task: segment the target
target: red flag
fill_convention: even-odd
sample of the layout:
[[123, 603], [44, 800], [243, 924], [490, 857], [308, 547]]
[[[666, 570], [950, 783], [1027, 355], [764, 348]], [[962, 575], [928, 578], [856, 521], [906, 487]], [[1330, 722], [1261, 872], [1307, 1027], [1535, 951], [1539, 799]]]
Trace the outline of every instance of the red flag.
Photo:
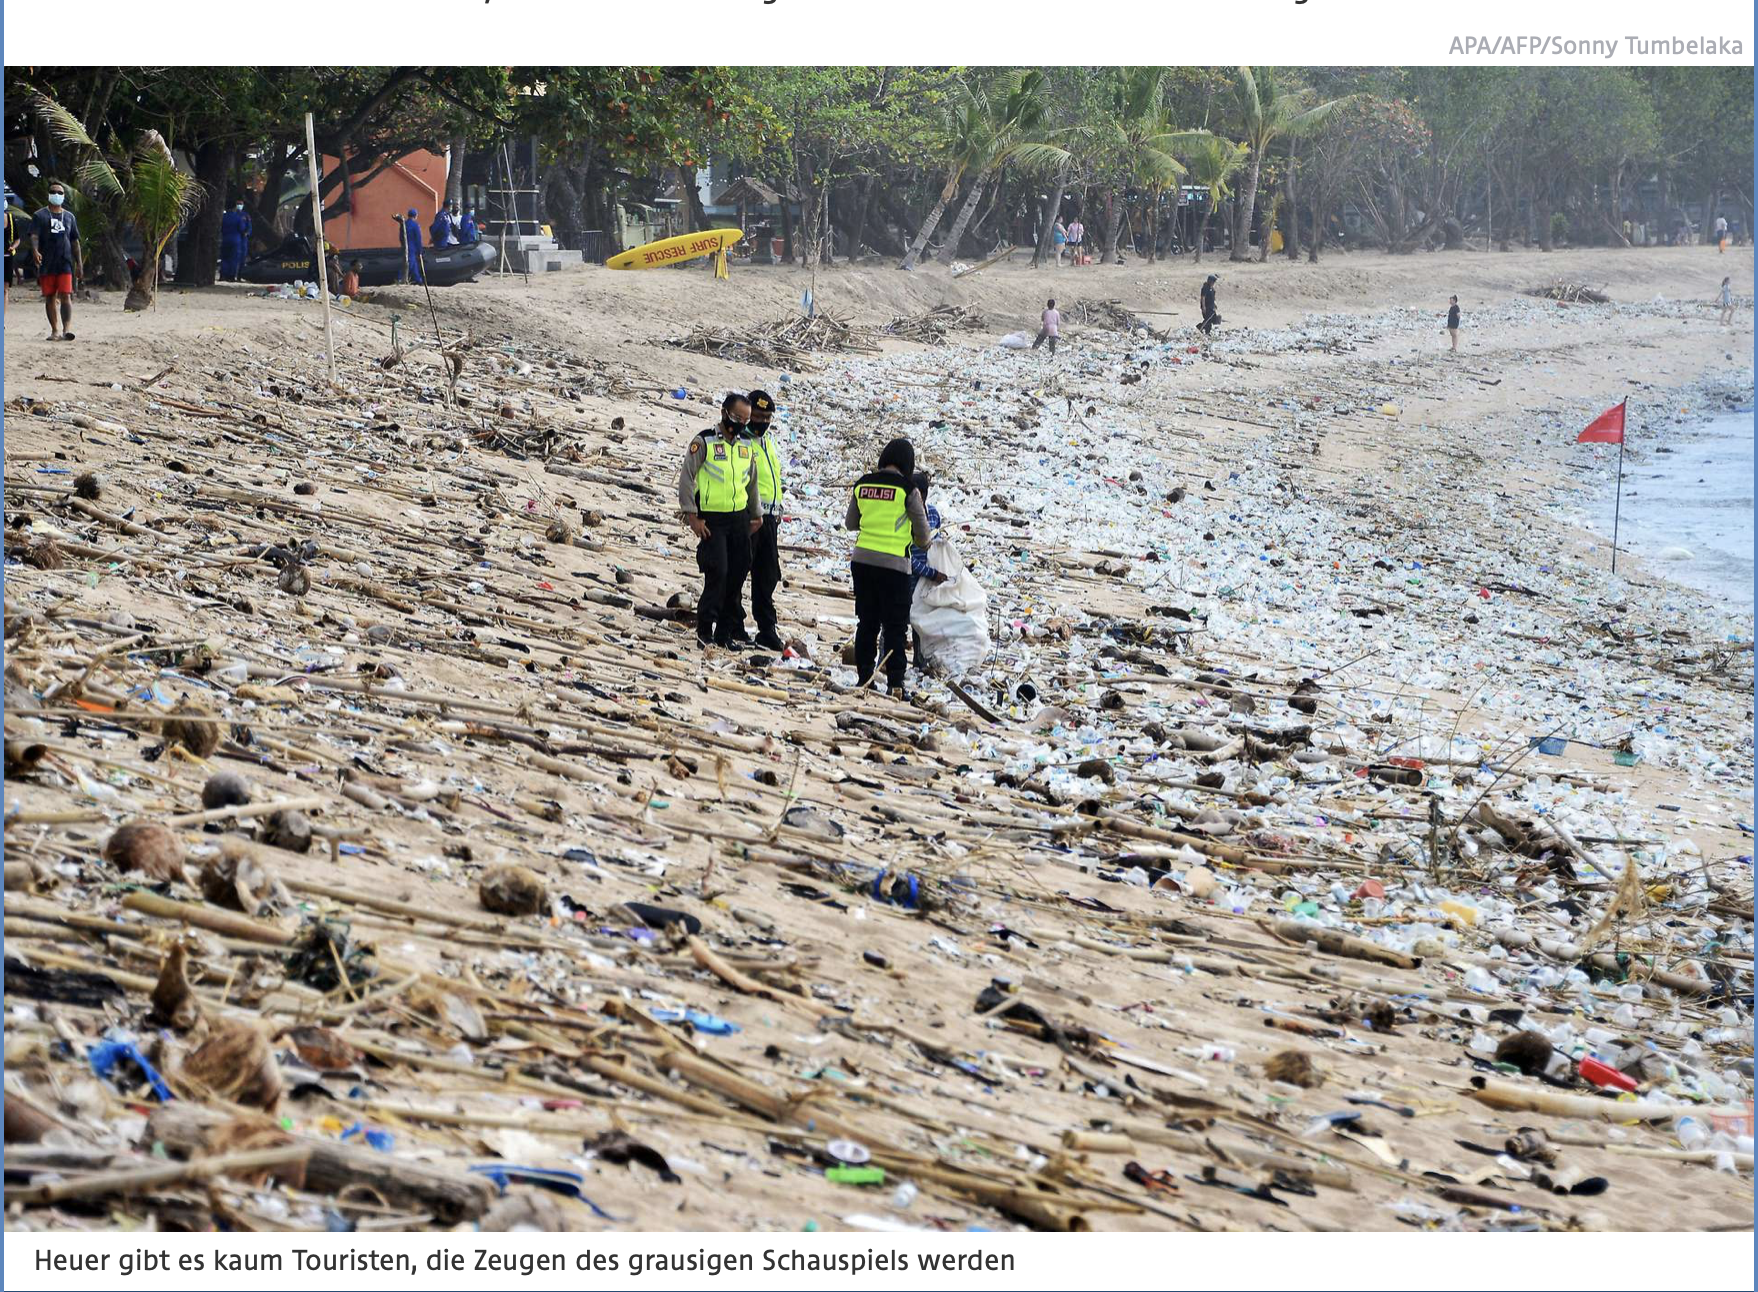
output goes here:
[[1621, 403], [1596, 417], [1578, 436], [1577, 443], [1622, 443], [1624, 439], [1625, 417], [1625, 404]]

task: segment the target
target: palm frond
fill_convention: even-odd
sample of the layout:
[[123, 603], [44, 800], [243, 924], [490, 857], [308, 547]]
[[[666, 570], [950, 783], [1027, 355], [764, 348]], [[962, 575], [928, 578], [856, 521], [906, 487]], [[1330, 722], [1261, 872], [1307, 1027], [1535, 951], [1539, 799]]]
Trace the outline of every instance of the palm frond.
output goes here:
[[122, 197], [123, 183], [75, 115], [52, 97], [41, 91], [33, 91], [29, 99], [31, 111], [42, 120], [52, 138], [75, 156], [74, 180], [85, 193], [97, 200], [109, 200]]

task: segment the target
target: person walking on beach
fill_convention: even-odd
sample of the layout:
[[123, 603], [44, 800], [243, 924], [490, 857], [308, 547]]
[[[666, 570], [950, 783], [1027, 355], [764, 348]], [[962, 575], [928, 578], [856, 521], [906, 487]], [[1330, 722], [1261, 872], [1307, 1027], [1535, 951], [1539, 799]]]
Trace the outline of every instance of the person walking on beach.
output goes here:
[[748, 397], [750, 411], [746, 434], [754, 453], [754, 467], [762, 513], [762, 525], [751, 537], [751, 606], [757, 629], [754, 642], [770, 650], [781, 652], [786, 646], [778, 634], [778, 617], [774, 602], [774, 592], [780, 581], [778, 526], [782, 513], [781, 501], [783, 486], [780, 455], [769, 432], [775, 408], [773, 399], [766, 391], [754, 390]]
[[409, 208], [406, 218], [401, 222], [403, 242], [406, 258], [407, 282], [419, 285], [425, 283], [424, 268], [422, 253], [422, 234], [417, 208]]
[[1048, 300], [1041, 316], [1041, 327], [1031, 347], [1035, 350], [1047, 340], [1051, 357], [1055, 356], [1059, 335], [1060, 314], [1056, 307], [1056, 302], [1053, 298]]
[[1053, 224], [1052, 235], [1052, 240], [1055, 253], [1056, 268], [1061, 268], [1068, 238], [1067, 229], [1059, 219]]
[[1719, 322], [1720, 326], [1731, 326], [1734, 308], [1731, 290], [1731, 277], [1724, 277], [1721, 284], [1717, 302], [1721, 311]]
[[1450, 299], [1449, 309], [1447, 314], [1446, 327], [1449, 335], [1451, 352], [1458, 352], [1458, 340], [1460, 324], [1460, 309], [1457, 295], [1452, 295]]
[[1202, 317], [1197, 329], [1207, 337], [1211, 335], [1213, 323], [1219, 320], [1216, 302], [1216, 284], [1219, 276], [1210, 273], [1199, 292], [1199, 307]]
[[855, 646], [858, 685], [864, 688], [872, 682], [880, 662], [879, 643], [884, 638], [884, 662], [889, 694], [901, 697], [904, 693], [912, 585], [909, 549], [912, 544], [925, 548], [929, 541], [928, 519], [921, 494], [913, 485], [915, 454], [911, 441], [899, 437], [885, 445], [875, 470], [865, 474], [854, 484], [843, 527], [859, 532], [850, 561], [857, 619]]
[[1078, 216], [1067, 226], [1067, 246], [1071, 259], [1071, 264], [1078, 267], [1082, 262], [1084, 231], [1084, 226]]
[[763, 521], [753, 446], [742, 437], [752, 409], [745, 394], [734, 392], [724, 397], [720, 422], [695, 436], [688, 446], [678, 478], [678, 506], [689, 529], [698, 539], [697, 560], [704, 582], [697, 609], [697, 637], [702, 646], [716, 645], [737, 650], [750, 643], [744, 631], [742, 587], [750, 567], [750, 539], [761, 529]]
[[1717, 215], [1714, 225], [1715, 238], [1718, 246], [1718, 254], [1725, 254], [1728, 238], [1728, 223], [1725, 215]]
[[77, 280], [83, 279], [83, 254], [76, 217], [66, 206], [67, 190], [62, 182], [53, 179], [48, 186], [47, 205], [33, 214], [30, 232], [32, 259], [43, 296], [50, 329], [49, 341], [75, 340], [71, 330], [73, 294]]

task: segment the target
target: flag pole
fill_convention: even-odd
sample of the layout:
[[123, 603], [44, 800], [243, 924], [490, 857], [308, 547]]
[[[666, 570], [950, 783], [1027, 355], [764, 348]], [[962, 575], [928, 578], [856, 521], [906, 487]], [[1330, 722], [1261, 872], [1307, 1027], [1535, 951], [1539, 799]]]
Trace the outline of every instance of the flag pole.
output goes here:
[[1624, 457], [1624, 444], [1627, 437], [1627, 397], [1623, 402], [1624, 415], [1622, 419], [1623, 427], [1620, 431], [1619, 442], [1620, 451], [1618, 466], [1616, 500], [1614, 506], [1614, 532], [1612, 548], [1611, 572], [1615, 574], [1618, 545], [1618, 532], [1621, 509], [1621, 491]]

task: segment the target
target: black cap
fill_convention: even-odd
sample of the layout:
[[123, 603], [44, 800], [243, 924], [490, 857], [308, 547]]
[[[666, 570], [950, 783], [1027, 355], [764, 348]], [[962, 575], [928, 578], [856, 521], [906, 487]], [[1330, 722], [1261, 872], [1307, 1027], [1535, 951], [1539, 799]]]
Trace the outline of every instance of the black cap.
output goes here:
[[760, 390], [755, 390], [749, 393], [748, 399], [754, 413], [772, 413], [775, 407], [773, 399], [767, 392]]
[[733, 391], [725, 396], [722, 403], [722, 413], [729, 413], [736, 402], [747, 402], [747, 396], [741, 392]]

